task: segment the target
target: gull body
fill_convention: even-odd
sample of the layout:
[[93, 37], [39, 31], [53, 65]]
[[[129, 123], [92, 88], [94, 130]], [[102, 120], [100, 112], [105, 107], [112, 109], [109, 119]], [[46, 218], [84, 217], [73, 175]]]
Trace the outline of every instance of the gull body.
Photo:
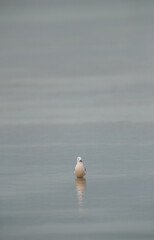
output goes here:
[[74, 172], [75, 176], [80, 178], [85, 176], [86, 174], [86, 170], [83, 164], [81, 157], [77, 157], [77, 164], [76, 164]]

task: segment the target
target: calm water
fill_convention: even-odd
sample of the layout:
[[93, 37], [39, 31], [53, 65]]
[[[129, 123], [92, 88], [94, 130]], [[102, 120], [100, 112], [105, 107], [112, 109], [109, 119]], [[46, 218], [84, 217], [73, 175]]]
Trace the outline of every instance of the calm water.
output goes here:
[[[154, 5], [153, 1], [143, 1], [139, 3], [131, 1], [113, 1], [109, 3], [104, 1], [44, 1], [12, 1], [8, 4], [3, 1], [0, 8], [0, 30], [1, 34], [0, 49], [0, 178], [1, 185], [0, 196], [0, 239], [6, 240], [55, 239], [111, 239], [154, 239], [154, 233], [154, 159], [154, 93], [154, 71], [152, 65], [154, 58], [152, 53], [154, 49], [153, 40], [153, 9]], [[73, 174], [77, 156], [81, 156], [88, 172], [85, 179], [76, 179]]]

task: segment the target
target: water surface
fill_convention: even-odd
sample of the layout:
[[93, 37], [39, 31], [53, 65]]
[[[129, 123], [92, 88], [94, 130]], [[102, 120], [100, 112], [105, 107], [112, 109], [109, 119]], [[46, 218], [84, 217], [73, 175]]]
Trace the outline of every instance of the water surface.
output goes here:
[[[153, 60], [153, 1], [145, 1], [136, 2], [128, 1], [113, 1], [109, 2], [103, 1], [44, 1], [14, 1], [1, 3], [0, 14], [0, 29], [1, 33], [0, 52], [0, 178], [1, 185], [0, 198], [0, 238], [4, 240], [33, 239], [105, 239], [154, 239], [154, 194], [153, 190], [154, 180], [154, 114], [153, 107], [154, 103]], [[73, 174], [77, 156], [81, 156], [88, 172], [85, 179], [76, 179]]]

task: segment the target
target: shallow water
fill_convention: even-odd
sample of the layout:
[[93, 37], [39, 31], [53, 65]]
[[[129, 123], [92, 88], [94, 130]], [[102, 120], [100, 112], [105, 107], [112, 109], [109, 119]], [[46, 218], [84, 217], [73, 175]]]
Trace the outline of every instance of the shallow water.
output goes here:
[[[128, 2], [107, 3], [98, 1], [85, 1], [76, 3], [72, 1], [53, 1], [42, 4], [33, 0], [26, 3], [22, 1], [13, 1], [9, 4], [3, 3], [1, 8], [0, 21], [1, 38], [0, 75], [0, 178], [1, 185], [0, 198], [0, 238], [4, 240], [33, 239], [114, 239], [154, 239], [154, 193], [153, 189], [154, 181], [154, 113], [153, 108], [154, 104], [153, 61], [153, 2], [141, 1], [141, 4]], [[81, 156], [88, 173], [84, 179], [76, 179], [73, 174], [77, 156]]]
[[[63, 135], [71, 131], [72, 137], [59, 143], [37, 144], [29, 143], [24, 145], [22, 142], [17, 144], [1, 145], [1, 226], [3, 239], [19, 239], [23, 238], [28, 239], [49, 239], [53, 238], [62, 239], [76, 239], [81, 236], [85, 239], [102, 239], [102, 237], [109, 239], [153, 239], [153, 224], [154, 220], [153, 213], [153, 202], [154, 198], [153, 187], [154, 179], [153, 144], [147, 143], [140, 131], [143, 129], [148, 132], [147, 126], [141, 125], [137, 132], [135, 125], [127, 123], [122, 126], [123, 131], [125, 131], [128, 139], [122, 142], [121, 133], [121, 125], [111, 124], [104, 126], [99, 126], [102, 133], [102, 137], [92, 133], [94, 144], [92, 141], [85, 144], [86, 139], [92, 138], [90, 132], [96, 126], [90, 124], [85, 126], [81, 126], [81, 131], [75, 127], [70, 130], [68, 126], [61, 127], [59, 131], [59, 135]], [[73, 175], [73, 171], [76, 161], [76, 157], [80, 152], [88, 172], [85, 180], [76, 180]], [[44, 134], [50, 139], [52, 135], [56, 135], [56, 129], [49, 126], [44, 126]], [[38, 138], [42, 138], [41, 127], [39, 126], [36, 130]], [[111, 143], [106, 142], [104, 138], [109, 137], [113, 138]], [[131, 131], [134, 132], [135, 140], [132, 140]], [[116, 138], [112, 133], [116, 130], [118, 132]], [[22, 132], [23, 134], [27, 132], [23, 127]], [[15, 133], [20, 136], [18, 128]], [[78, 134], [81, 136], [79, 140]]]

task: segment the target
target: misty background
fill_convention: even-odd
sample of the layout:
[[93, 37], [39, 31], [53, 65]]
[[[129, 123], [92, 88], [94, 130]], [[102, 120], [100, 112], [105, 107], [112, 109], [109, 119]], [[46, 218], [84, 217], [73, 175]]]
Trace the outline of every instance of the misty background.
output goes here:
[[67, 122], [116, 121], [154, 121], [153, 100], [154, 85], [153, 76], [153, 52], [154, 48], [153, 13], [153, 1], [106, 1], [37, 1], [2, 1], [0, 9], [0, 29], [1, 33], [0, 48], [0, 95], [1, 123], [17, 123], [21, 121], [46, 121]]
[[[154, 2], [149, 0], [145, 1], [119, 0], [115, 1], [87, 0], [53, 0], [49, 1], [33, 0], [7, 0], [0, 2], [0, 158], [1, 203], [0, 208], [1, 236], [4, 240], [33, 239], [76, 239], [80, 237], [86, 239], [138, 239], [153, 239], [154, 207], [154, 195], [153, 191], [154, 177], [154, 109], [154, 32], [153, 28], [154, 22]], [[76, 157], [81, 155], [87, 169], [87, 189], [83, 184], [82, 189], [84, 197], [81, 202], [83, 202], [82, 211], [78, 211], [78, 206], [75, 185], [80, 192], [80, 184], [74, 182], [73, 170], [76, 162]]]

